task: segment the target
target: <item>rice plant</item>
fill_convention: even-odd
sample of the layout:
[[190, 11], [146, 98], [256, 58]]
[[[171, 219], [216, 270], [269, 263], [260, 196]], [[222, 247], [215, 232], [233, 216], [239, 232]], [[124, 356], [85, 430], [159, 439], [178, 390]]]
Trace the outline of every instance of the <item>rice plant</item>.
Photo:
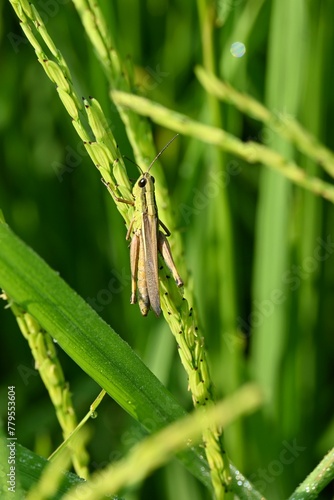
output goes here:
[[[130, 499], [209, 498], [332, 498], [333, 468], [332, 367], [333, 238], [332, 234], [334, 153], [331, 133], [331, 60], [333, 7], [329, 2], [213, 0], [155, 2], [72, 0], [8, 0], [1, 4], [1, 106], [0, 261], [2, 360], [3, 444], [1, 458], [4, 492], [10, 495], [13, 481], [18, 498], [103, 498], [107, 493]], [[185, 288], [177, 289], [163, 260], [159, 258], [160, 301], [164, 316], [141, 316], [138, 306], [130, 305], [131, 283], [127, 231], [133, 216], [133, 207], [118, 200], [132, 200], [132, 187], [139, 175], [137, 164], [143, 171], [176, 133], [180, 134], [152, 166], [160, 220], [171, 230], [169, 242]]]

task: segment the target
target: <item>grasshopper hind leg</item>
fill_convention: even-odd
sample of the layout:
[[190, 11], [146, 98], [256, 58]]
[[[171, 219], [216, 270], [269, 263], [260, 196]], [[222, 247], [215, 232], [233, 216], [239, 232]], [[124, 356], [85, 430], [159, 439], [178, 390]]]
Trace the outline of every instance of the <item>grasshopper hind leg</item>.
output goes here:
[[130, 246], [130, 256], [131, 278], [131, 294], [130, 303], [134, 305], [137, 301], [137, 284], [138, 264], [140, 240], [138, 235], [134, 234]]
[[177, 285], [179, 287], [183, 286], [183, 281], [179, 274], [177, 270], [174, 262], [169, 244], [165, 235], [159, 230], [158, 237], [158, 248], [166, 264], [170, 270]]

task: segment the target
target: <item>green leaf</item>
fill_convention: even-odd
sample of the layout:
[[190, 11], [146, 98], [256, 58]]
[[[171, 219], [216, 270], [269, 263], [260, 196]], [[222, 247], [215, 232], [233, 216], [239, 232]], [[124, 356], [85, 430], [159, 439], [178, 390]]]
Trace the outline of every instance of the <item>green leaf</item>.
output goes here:
[[[48, 464], [47, 459], [41, 457], [30, 450], [18, 444], [16, 446], [16, 464], [21, 485], [24, 491], [28, 491], [39, 479], [44, 469]], [[67, 492], [70, 488], [83, 482], [77, 475], [69, 472], [64, 472], [62, 482], [59, 487], [58, 493], [53, 497], [55, 500], [62, 497], [65, 492]]]
[[[55, 338], [64, 351], [117, 402], [131, 415], [144, 426], [149, 426], [151, 433], [183, 416], [186, 412], [133, 351], [98, 315], [83, 299], [79, 296], [30, 248], [17, 237], [6, 224], [0, 223], [0, 285], [12, 300], [24, 308], [37, 319], [42, 326]], [[210, 488], [208, 466], [198, 446], [177, 455], [191, 473]]]

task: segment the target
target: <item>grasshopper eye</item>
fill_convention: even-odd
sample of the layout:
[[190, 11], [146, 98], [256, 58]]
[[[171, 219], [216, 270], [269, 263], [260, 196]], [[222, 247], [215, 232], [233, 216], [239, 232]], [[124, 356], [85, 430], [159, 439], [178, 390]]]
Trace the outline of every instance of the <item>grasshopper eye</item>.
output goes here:
[[143, 188], [146, 184], [147, 181], [146, 178], [141, 178], [138, 183], [139, 187]]
[[155, 182], [155, 179], [152, 175], [151, 178], [152, 181], [154, 185]]

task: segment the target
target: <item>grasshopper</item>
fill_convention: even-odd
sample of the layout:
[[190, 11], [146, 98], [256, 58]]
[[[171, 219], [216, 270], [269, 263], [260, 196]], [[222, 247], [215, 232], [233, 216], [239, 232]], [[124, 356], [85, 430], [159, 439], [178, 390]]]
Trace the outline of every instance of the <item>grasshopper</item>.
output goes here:
[[[155, 197], [155, 179], [149, 172], [155, 162], [163, 152], [177, 136], [177, 133], [164, 147], [153, 160], [145, 172], [137, 165], [141, 173], [133, 188], [132, 193], [134, 200], [126, 200], [115, 196], [108, 183], [105, 183], [109, 191], [117, 201], [126, 203], [135, 207], [134, 214], [127, 231], [126, 240], [131, 238], [130, 249], [131, 284], [131, 296], [130, 303], [134, 305], [138, 301], [142, 316], [146, 316], [151, 308], [158, 317], [161, 312], [158, 276], [158, 250], [172, 274], [178, 287], [183, 286], [183, 282], [175, 266], [167, 238], [171, 233], [158, 216], [158, 210]], [[160, 231], [159, 225], [165, 232]]]

